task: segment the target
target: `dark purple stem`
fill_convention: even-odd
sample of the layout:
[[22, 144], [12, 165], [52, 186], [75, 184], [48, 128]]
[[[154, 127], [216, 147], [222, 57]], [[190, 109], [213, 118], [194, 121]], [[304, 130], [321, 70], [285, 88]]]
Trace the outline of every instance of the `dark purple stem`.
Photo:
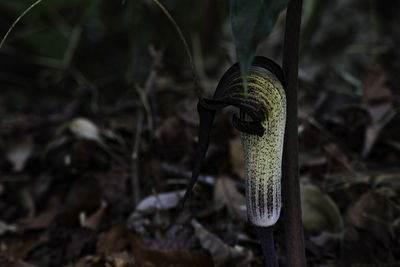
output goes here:
[[260, 240], [264, 257], [265, 261], [266, 267], [278, 267], [279, 265], [278, 263], [274, 245], [273, 230], [273, 226], [269, 227], [265, 227], [253, 226], [256, 228], [258, 236]]
[[287, 109], [287, 115], [283, 159], [282, 195], [283, 205], [283, 218], [285, 229], [285, 233], [287, 256], [287, 265], [291, 267], [301, 267], [306, 266], [302, 220], [301, 214], [300, 191], [298, 167], [298, 123], [297, 114], [298, 100], [297, 96], [298, 86], [298, 56], [301, 18], [302, 0], [290, 0], [288, 4], [286, 19], [285, 37], [283, 55], [283, 69], [286, 85]]

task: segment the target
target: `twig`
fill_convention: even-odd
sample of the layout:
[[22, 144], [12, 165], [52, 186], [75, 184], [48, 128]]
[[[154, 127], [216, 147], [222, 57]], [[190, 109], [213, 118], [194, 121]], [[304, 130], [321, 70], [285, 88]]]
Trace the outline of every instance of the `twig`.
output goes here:
[[138, 174], [139, 176], [139, 170], [138, 165], [140, 148], [142, 131], [143, 125], [143, 113], [140, 109], [138, 116], [137, 117], [136, 130], [134, 134], [133, 143], [133, 150], [131, 158], [131, 181], [133, 200], [135, 206], [139, 203], [140, 199], [140, 186], [139, 179]]
[[41, 2], [43, 0], [38, 0], [30, 6], [19, 16], [18, 17], [10, 27], [0, 43], [0, 50], [6, 40], [8, 36], [12, 30], [24, 15], [25, 15], [33, 8]]
[[83, 73], [76, 69], [72, 69], [71, 72], [73, 78], [74, 78], [78, 85], [80, 85], [84, 88], [88, 88], [91, 92], [92, 93], [91, 98], [90, 106], [92, 110], [92, 111], [97, 112], [99, 109], [99, 91], [96, 85], [92, 82], [87, 79]]
[[285, 35], [283, 55], [283, 69], [286, 85], [287, 107], [287, 117], [284, 146], [283, 163], [282, 193], [283, 203], [283, 219], [285, 227], [285, 233], [287, 256], [287, 265], [293, 267], [301, 267], [306, 266], [301, 208], [298, 159], [298, 120], [297, 116], [298, 106], [298, 99], [297, 95], [298, 87], [298, 61], [299, 41], [301, 18], [302, 0], [289, 0], [286, 17]]
[[136, 131], [133, 137], [133, 143], [131, 167], [132, 191], [134, 204], [136, 205], [140, 200], [140, 195], [139, 170], [138, 166], [141, 140], [143, 129], [143, 110], [146, 112], [147, 121], [148, 127], [148, 132], [153, 132], [153, 119], [152, 112], [148, 95], [151, 93], [151, 89], [157, 76], [157, 70], [161, 65], [162, 57], [162, 53], [155, 50], [153, 46], [149, 45], [149, 52], [153, 59], [151, 67], [149, 74], [145, 83], [145, 87], [143, 88], [136, 86], [137, 91], [141, 100], [143, 107], [143, 109], [139, 109], [137, 117], [136, 127]]
[[150, 104], [148, 98], [148, 94], [146, 93], [146, 89], [143, 89], [137, 86], [136, 89], [138, 93], [144, 109], [146, 113], [148, 128], [149, 132], [152, 132], [153, 130], [153, 118], [151, 109]]
[[151, 67], [149, 74], [145, 83], [145, 87], [143, 88], [136, 86], [136, 89], [138, 93], [144, 108], [146, 112], [148, 127], [148, 129], [151, 133], [153, 130], [153, 117], [150, 102], [148, 97], [154, 84], [154, 82], [157, 76], [157, 69], [161, 66], [162, 54], [162, 53], [155, 50], [153, 46], [149, 45], [149, 52], [153, 59]]
[[162, 54], [160, 51], [156, 51], [153, 45], [150, 45], [148, 49], [153, 61], [151, 67], [150, 72], [145, 84], [145, 91], [148, 95], [150, 91], [154, 84], [155, 79], [157, 75], [157, 70], [161, 65], [162, 58]]
[[[169, 163], [164, 162], [160, 164], [162, 165], [161, 166], [164, 171], [174, 175], [178, 177], [185, 178], [181, 180], [184, 182], [178, 182], [183, 184], [187, 184], [187, 182], [190, 178], [192, 174], [192, 172], [182, 168], [180, 166], [171, 164]], [[199, 174], [198, 181], [213, 186], [215, 183], [215, 177], [213, 176], [207, 175], [203, 175]], [[236, 185], [239, 189], [243, 191], [244, 190], [244, 186], [243, 182], [236, 182]], [[171, 179], [169, 179], [169, 182], [171, 182]]]
[[170, 22], [172, 23], [180, 38], [183, 44], [186, 53], [189, 60], [189, 63], [192, 69], [193, 78], [195, 85], [197, 89], [197, 93], [200, 100], [201, 99], [201, 95], [200, 86], [199, 76], [196, 70], [196, 68], [190, 51], [189, 46], [180, 28], [174, 19], [165, 7], [157, 0], [153, 0], [153, 1], [162, 11], [167, 17]]

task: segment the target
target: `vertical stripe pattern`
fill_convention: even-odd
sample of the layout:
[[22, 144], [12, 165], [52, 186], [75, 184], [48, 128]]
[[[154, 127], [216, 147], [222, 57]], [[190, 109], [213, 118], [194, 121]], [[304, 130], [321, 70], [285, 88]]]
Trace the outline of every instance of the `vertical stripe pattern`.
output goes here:
[[[255, 101], [262, 104], [266, 113], [265, 119], [261, 124], [265, 130], [262, 136], [242, 132], [241, 135], [242, 144], [244, 151], [246, 186], [247, 212], [249, 220], [255, 225], [260, 226], [270, 226], [275, 224], [279, 217], [281, 206], [281, 168], [282, 162], [283, 144], [286, 116], [286, 99], [284, 90], [282, 85], [272, 73], [265, 69], [253, 67], [249, 73], [248, 87], [249, 91], [247, 96], [249, 103]], [[244, 115], [244, 120], [251, 120], [248, 116]]]

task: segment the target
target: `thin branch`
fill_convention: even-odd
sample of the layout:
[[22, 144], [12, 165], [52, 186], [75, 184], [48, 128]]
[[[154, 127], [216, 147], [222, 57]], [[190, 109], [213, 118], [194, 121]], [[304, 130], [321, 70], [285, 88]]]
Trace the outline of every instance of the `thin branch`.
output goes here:
[[11, 26], [8, 30], [6, 34], [4, 36], [1, 42], [0, 43], [0, 49], [1, 49], [4, 43], [12, 30], [20, 20], [23, 16], [25, 16], [28, 12], [42, 1], [43, 0], [38, 0], [30, 6], [19, 16], [18, 17]]
[[199, 98], [201, 98], [200, 85], [199, 77], [190, 51], [189, 46], [179, 26], [166, 8], [157, 0], [153, 0], [153, 1], [162, 11], [167, 17], [170, 22], [172, 23], [180, 38], [183, 44], [186, 53], [188, 57], [191, 68], [192, 68], [193, 78], [195, 85], [198, 88], [197, 93]]
[[153, 60], [150, 71], [143, 89], [136, 85], [136, 89], [142, 102], [143, 108], [139, 109], [137, 117], [136, 126], [136, 131], [133, 137], [133, 144], [131, 160], [131, 179], [133, 200], [135, 205], [140, 201], [140, 196], [139, 167], [140, 149], [142, 137], [143, 128], [144, 112], [146, 113], [147, 122], [148, 126], [148, 131], [153, 133], [153, 117], [149, 99], [149, 95], [153, 86], [158, 73], [157, 69], [161, 66], [162, 57], [162, 53], [160, 51], [156, 51], [153, 46], [149, 45], [149, 52]]
[[150, 45], [149, 48], [149, 54], [150, 54], [152, 58], [152, 62], [149, 74], [145, 83], [144, 89], [136, 85], [136, 89], [139, 95], [141, 101], [146, 112], [147, 121], [148, 127], [148, 132], [152, 132], [154, 127], [153, 124], [153, 117], [150, 100], [149, 101], [149, 96], [151, 93], [151, 89], [153, 86], [158, 73], [158, 69], [161, 65], [162, 58], [162, 54], [160, 51], [156, 51], [152, 45]]
[[285, 35], [283, 55], [283, 69], [286, 85], [287, 107], [287, 118], [285, 136], [283, 160], [282, 195], [283, 201], [283, 217], [285, 228], [285, 233], [287, 256], [287, 265], [293, 267], [301, 267], [306, 266], [306, 262], [304, 246], [304, 241], [301, 210], [298, 159], [298, 120], [297, 116], [298, 104], [298, 99], [297, 95], [298, 89], [298, 58], [301, 17], [302, 0], [289, 0], [286, 17]]
[[131, 182], [132, 190], [133, 202], [135, 206], [138, 204], [141, 198], [140, 188], [139, 175], [139, 170], [138, 165], [140, 149], [141, 140], [143, 124], [143, 114], [142, 110], [139, 110], [139, 113], [137, 117], [136, 130], [134, 134], [133, 145], [133, 149], [131, 159]]

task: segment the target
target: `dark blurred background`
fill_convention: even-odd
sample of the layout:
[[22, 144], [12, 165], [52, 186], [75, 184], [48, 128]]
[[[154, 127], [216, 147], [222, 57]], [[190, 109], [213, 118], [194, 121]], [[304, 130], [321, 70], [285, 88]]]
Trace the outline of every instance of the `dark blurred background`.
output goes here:
[[[200, 81], [197, 85], [193, 82], [193, 73], [183, 45], [172, 23], [153, 1], [53, 0], [41, 2], [22, 18], [10, 34], [0, 52], [0, 266], [163, 266], [203, 266], [208, 262], [220, 266], [262, 266], [262, 258], [256, 238], [240, 208], [243, 203], [243, 164], [239, 134], [231, 125], [232, 110], [223, 111], [217, 119], [199, 185], [190, 206], [176, 219], [173, 212], [177, 205], [176, 194], [180, 195], [190, 174], [197, 137], [196, 89], [210, 96], [224, 71], [236, 61], [229, 19], [229, 1], [188, 1], [166, 0], [162, 2], [181, 28], [191, 50]], [[304, 0], [299, 77], [300, 174], [302, 181], [302, 203], [309, 266], [350, 266], [356, 264], [400, 266], [400, 114], [400, 49], [400, 1], [348, 0], [328, 1]], [[257, 53], [281, 62], [285, 15], [283, 11], [273, 31], [260, 46]], [[15, 20], [34, 1], [0, 0], [0, 36], [4, 35]], [[280, 221], [276, 227], [276, 238], [279, 261], [285, 267], [283, 230]]]

